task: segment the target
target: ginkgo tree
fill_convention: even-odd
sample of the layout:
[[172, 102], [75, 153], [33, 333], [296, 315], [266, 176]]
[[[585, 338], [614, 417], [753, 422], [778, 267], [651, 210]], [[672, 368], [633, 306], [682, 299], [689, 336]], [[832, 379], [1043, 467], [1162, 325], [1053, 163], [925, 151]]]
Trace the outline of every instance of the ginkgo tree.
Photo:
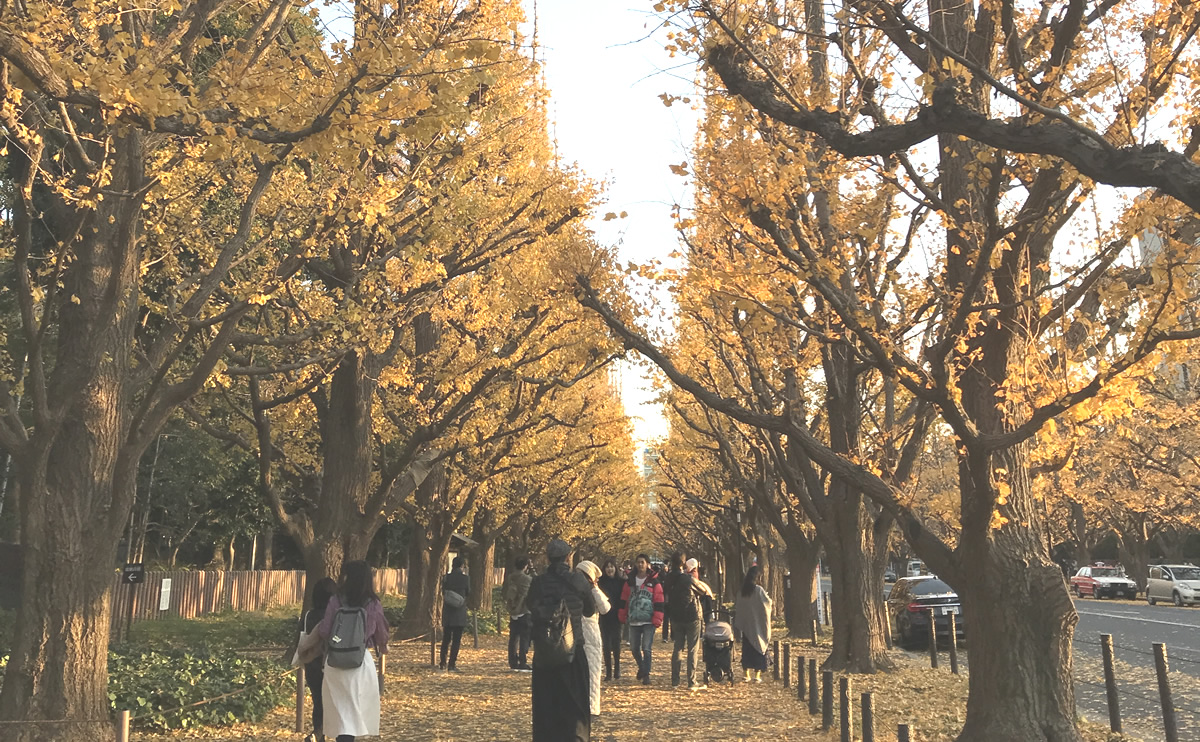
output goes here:
[[[12, 739], [96, 739], [108, 733], [106, 671], [110, 582], [118, 537], [127, 519], [140, 456], [174, 410], [205, 386], [248, 317], [269, 298], [293, 290], [318, 247], [316, 230], [297, 236], [287, 210], [301, 184], [327, 171], [372, 176], [358, 159], [415, 128], [430, 133], [455, 126], [489, 80], [487, 66], [498, 54], [498, 45], [468, 28], [472, 9], [450, 0], [410, 6], [355, 3], [353, 38], [339, 40], [321, 33], [318, 9], [282, 3], [148, 3], [135, 8], [112, 2], [24, 2], [0, 6], [0, 110], [6, 183], [0, 269], [16, 311], [4, 316], [4, 353], [0, 360], [0, 444], [12, 457], [25, 567], [13, 649], [0, 698], [0, 718]], [[31, 722], [38, 719], [64, 720], [51, 726]]]
[[[839, 453], [788, 414], [762, 414], [707, 388], [629, 326], [628, 316], [607, 308], [580, 282], [582, 296], [625, 341], [653, 359], [678, 386], [740, 421], [777, 431], [824, 468], [893, 513], [913, 549], [963, 596], [972, 667], [963, 740], [1078, 740], [1071, 672], [1071, 639], [1076, 618], [1059, 567], [1051, 562], [1042, 507], [1032, 490], [1030, 458], [1035, 436], [1051, 419], [1094, 397], [1165, 343], [1200, 335], [1184, 310], [1192, 299], [1191, 243], [1170, 233], [1150, 259], [1146, 281], [1130, 285], [1123, 278], [1143, 231], [1197, 206], [1195, 176], [1194, 79], [1182, 72], [1195, 64], [1196, 5], [1107, 3], [1086, 14], [1082, 3], [1068, 4], [1060, 18], [1016, 5], [933, 2], [912, 8], [872, 2], [802, 3], [663, 3], [685, 14], [674, 21], [676, 49], [700, 55], [731, 93], [748, 102], [759, 114], [801, 133], [815, 133], [831, 150], [856, 160], [901, 189], [909, 208], [892, 227], [875, 233], [866, 251], [885, 267], [894, 287], [880, 295], [843, 280], [838, 261], [830, 261], [802, 210], [750, 178], [742, 199], [747, 235], [775, 248], [796, 269], [797, 281], [820, 297], [855, 343], [855, 356], [934, 411], [953, 434], [958, 468], [959, 521], [956, 538], [945, 541], [907, 504], [903, 485], [874, 464]], [[822, 99], [796, 57], [770, 54], [778, 37], [808, 39], [808, 53], [825, 55], [848, 73], [835, 99]], [[1124, 315], [1127, 341], [1110, 357], [1089, 353], [1105, 332], [1103, 318]], [[1154, 186], [1178, 200], [1149, 193], [1133, 199], [1100, 184]], [[1130, 66], [1085, 51], [1101, 44], [1132, 50]], [[773, 163], [753, 162], [747, 176], [756, 176]], [[1152, 128], [1158, 143], [1133, 144]]]

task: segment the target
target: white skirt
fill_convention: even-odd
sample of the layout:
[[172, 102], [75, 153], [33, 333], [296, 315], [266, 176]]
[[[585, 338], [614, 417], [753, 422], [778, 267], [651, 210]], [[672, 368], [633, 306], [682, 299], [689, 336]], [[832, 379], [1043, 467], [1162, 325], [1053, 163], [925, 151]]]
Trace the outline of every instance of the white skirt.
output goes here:
[[340, 735], [363, 736], [378, 736], [380, 732], [380, 696], [375, 662], [372, 652], [368, 650], [360, 667], [353, 669], [334, 668], [325, 664], [322, 690], [323, 708], [323, 732], [328, 740]]

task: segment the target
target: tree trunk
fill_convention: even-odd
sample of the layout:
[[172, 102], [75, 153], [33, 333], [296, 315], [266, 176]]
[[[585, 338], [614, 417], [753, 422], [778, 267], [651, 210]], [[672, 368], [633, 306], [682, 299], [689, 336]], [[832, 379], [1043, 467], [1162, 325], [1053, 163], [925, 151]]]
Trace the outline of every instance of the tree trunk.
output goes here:
[[263, 549], [263, 568], [268, 571], [273, 570], [273, 551], [275, 531], [274, 528], [268, 528], [262, 533]]
[[833, 633], [833, 648], [824, 665], [826, 669], [859, 673], [872, 673], [892, 666], [886, 651], [882, 594], [883, 560], [875, 555], [873, 520], [867, 511], [860, 494], [849, 491], [844, 484], [835, 481], [829, 486], [835, 541], [825, 540], [832, 581], [831, 605]]
[[1070, 516], [1072, 536], [1075, 544], [1075, 557], [1077, 568], [1092, 563], [1091, 549], [1092, 545], [1088, 539], [1088, 534], [1086, 514], [1082, 504], [1072, 501], [1070, 505]]
[[812, 576], [817, 564], [817, 548], [806, 539], [802, 541], [788, 539], [786, 551], [790, 588], [786, 592], [787, 605], [785, 612], [789, 637], [811, 637], [813, 618], [813, 603], [820, 597], [813, 594], [813, 583]]
[[471, 594], [469, 606], [474, 609], [485, 613], [491, 611], [493, 606], [492, 595], [493, 589], [496, 585], [494, 565], [495, 561], [496, 543], [494, 537], [480, 542], [479, 546], [472, 548], [468, 553], [468, 564], [471, 577]]
[[1118, 539], [1119, 556], [1122, 563], [1131, 571], [1130, 578], [1134, 580], [1138, 587], [1139, 591], [1145, 591], [1148, 579], [1148, 568], [1150, 553], [1150, 540], [1147, 532], [1145, 518], [1140, 516], [1134, 523], [1126, 525], [1117, 525], [1115, 529]]

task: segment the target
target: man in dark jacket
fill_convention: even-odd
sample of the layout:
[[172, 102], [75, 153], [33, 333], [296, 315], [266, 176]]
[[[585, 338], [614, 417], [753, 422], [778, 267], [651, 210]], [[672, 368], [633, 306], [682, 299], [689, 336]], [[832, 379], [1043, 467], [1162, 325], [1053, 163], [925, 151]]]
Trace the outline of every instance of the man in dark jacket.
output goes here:
[[510, 669], [525, 672], [532, 671], [527, 662], [527, 657], [531, 638], [532, 620], [527, 603], [527, 595], [533, 578], [529, 573], [529, 558], [521, 557], [516, 560], [513, 571], [507, 575], [502, 592], [506, 607], [510, 615], [509, 630], [508, 658]]
[[[470, 584], [466, 569], [465, 558], [458, 556], [453, 559], [451, 572], [444, 576], [442, 585], [444, 598], [443, 609], [443, 639], [440, 650], [439, 669], [457, 672], [456, 662], [461, 642], [462, 633], [468, 622], [468, 615], [466, 601], [470, 593]], [[459, 596], [457, 599], [449, 592]]]
[[596, 608], [589, 580], [582, 574], [571, 570], [568, 559], [572, 549], [565, 541], [556, 538], [548, 545], [547, 554], [550, 563], [545, 573], [532, 579], [527, 598], [527, 603], [533, 615], [535, 636], [546, 627], [542, 625], [564, 601], [568, 609], [575, 646], [572, 660], [563, 664], [553, 664], [539, 657], [536, 642], [533, 662], [532, 699], [533, 742], [588, 742], [590, 737], [589, 671], [583, 643], [582, 617], [595, 615]]
[[681, 683], [682, 655], [686, 651], [688, 690], [703, 690], [707, 686], [701, 681], [697, 682], [696, 667], [704, 619], [703, 598], [712, 598], [712, 590], [698, 576], [698, 561], [690, 558], [673, 579], [673, 594], [668, 604], [669, 609], [672, 613], [672, 630], [674, 637], [674, 650], [672, 658], [672, 686], [677, 686]]

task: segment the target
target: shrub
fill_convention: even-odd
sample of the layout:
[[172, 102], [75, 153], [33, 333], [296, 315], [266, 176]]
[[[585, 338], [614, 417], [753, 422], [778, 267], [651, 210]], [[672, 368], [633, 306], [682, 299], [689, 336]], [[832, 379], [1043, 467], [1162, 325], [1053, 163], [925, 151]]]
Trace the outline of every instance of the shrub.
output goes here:
[[[140, 727], [154, 729], [176, 729], [201, 725], [220, 726], [246, 721], [259, 721], [288, 698], [284, 667], [277, 662], [242, 657], [227, 651], [218, 652], [205, 648], [198, 650], [139, 651], [131, 648], [120, 648], [109, 653], [109, 699], [112, 710], [130, 710], [135, 724]], [[216, 698], [241, 691], [200, 706], [190, 706], [203, 700]]]

